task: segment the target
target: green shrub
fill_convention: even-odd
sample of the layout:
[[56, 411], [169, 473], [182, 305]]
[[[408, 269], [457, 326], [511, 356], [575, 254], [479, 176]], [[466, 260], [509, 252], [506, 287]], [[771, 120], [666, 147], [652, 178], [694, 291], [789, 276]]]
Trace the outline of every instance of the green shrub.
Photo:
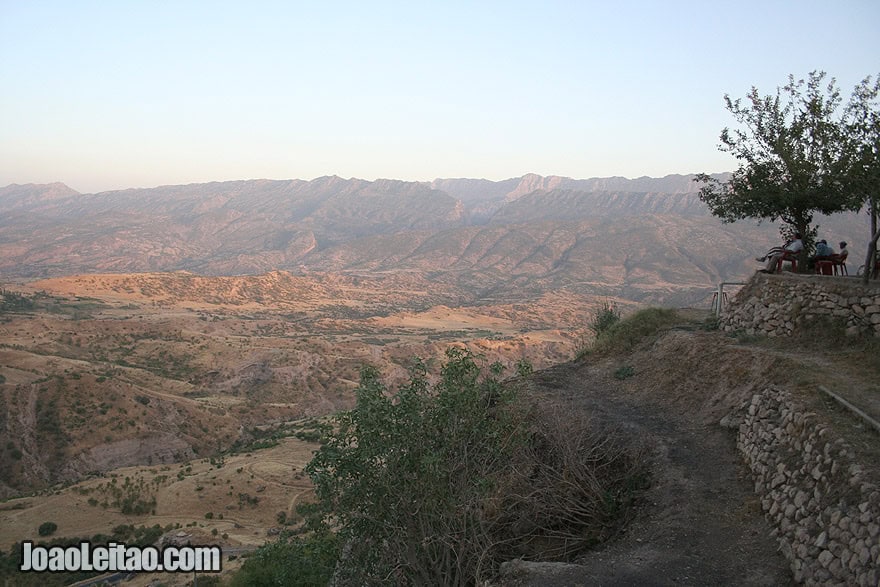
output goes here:
[[680, 322], [680, 318], [674, 310], [658, 308], [648, 308], [639, 311], [615, 323], [605, 331], [597, 336], [593, 349], [600, 352], [624, 352], [632, 350], [641, 342], [655, 336], [660, 332]]
[[278, 541], [258, 548], [245, 562], [240, 570], [233, 576], [231, 587], [272, 587], [280, 585], [295, 587], [312, 587], [318, 585], [327, 585], [333, 574], [338, 556], [338, 540], [334, 534], [327, 532], [320, 532], [304, 537], [282, 538]]
[[860, 341], [854, 340], [858, 338], [846, 334], [847, 324], [845, 318], [834, 316], [819, 315], [809, 319], [803, 319], [799, 321], [793, 333], [792, 339], [800, 348], [813, 348], [817, 350], [839, 347], [852, 346]]
[[635, 369], [630, 365], [626, 365], [618, 368], [613, 374], [616, 379], [621, 380], [626, 379], [635, 375]]
[[527, 377], [533, 373], [533, 366], [528, 360], [524, 359], [520, 359], [516, 364], [517, 375], [521, 377]]
[[319, 503], [309, 510], [301, 509], [309, 528], [336, 532], [343, 552], [335, 571], [342, 584], [475, 584], [493, 577], [501, 562], [515, 558], [567, 560], [605, 539], [615, 528], [614, 518], [624, 512], [647, 477], [637, 453], [627, 449], [620, 437], [595, 429], [573, 411], [526, 405], [516, 396], [516, 386], [504, 386], [492, 376], [484, 376], [468, 351], [450, 349], [438, 383], [429, 386], [424, 365], [416, 364], [410, 382], [392, 395], [379, 380], [377, 371], [369, 367], [362, 372], [354, 409], [337, 417], [337, 427], [305, 469], [314, 482]]
[[601, 307], [596, 310], [589, 327], [595, 334], [597, 338], [606, 332], [621, 320], [620, 314], [613, 305], [606, 300]]
[[737, 343], [742, 344], [750, 344], [766, 340], [766, 336], [761, 334], [754, 333], [750, 334], [743, 330], [737, 330], [728, 334], [728, 336], [736, 339]]
[[38, 534], [43, 537], [48, 536], [52, 534], [56, 531], [58, 527], [56, 523], [47, 521], [41, 524], [38, 529]]
[[415, 364], [410, 382], [391, 397], [373, 367], [363, 369], [355, 409], [337, 418], [338, 431], [330, 436], [305, 469], [314, 482], [323, 518], [329, 524], [336, 519], [341, 539], [349, 550], [338, 571], [352, 584], [373, 583], [392, 573], [402, 582], [431, 583], [441, 576], [454, 583], [463, 581], [462, 571], [476, 577], [485, 546], [477, 541], [479, 499], [492, 489], [491, 471], [510, 460], [510, 449], [519, 431], [511, 413], [494, 408], [510, 402], [510, 395], [495, 378], [483, 378], [470, 353], [457, 349], [448, 350], [449, 362], [442, 368], [441, 379], [432, 390], [421, 362]]
[[715, 331], [720, 330], [721, 324], [719, 316], [712, 314], [706, 318], [701, 325], [702, 330], [709, 331]]

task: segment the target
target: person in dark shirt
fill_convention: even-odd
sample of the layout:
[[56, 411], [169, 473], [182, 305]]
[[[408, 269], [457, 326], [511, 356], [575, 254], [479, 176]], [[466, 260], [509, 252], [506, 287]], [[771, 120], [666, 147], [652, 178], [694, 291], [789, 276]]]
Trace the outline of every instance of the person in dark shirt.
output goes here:
[[827, 240], [823, 239], [816, 243], [816, 253], [808, 259], [808, 269], [812, 271], [815, 267], [817, 261], [824, 260], [831, 260], [835, 254], [833, 248], [827, 244]]

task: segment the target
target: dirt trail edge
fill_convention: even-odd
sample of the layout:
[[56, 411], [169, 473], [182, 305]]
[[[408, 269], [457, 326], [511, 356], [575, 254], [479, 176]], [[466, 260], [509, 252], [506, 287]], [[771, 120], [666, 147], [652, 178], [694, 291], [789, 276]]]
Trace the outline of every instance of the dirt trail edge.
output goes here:
[[632, 521], [617, 538], [571, 564], [512, 562], [504, 565], [501, 584], [507, 587], [522, 586], [727, 585], [795, 585], [787, 562], [780, 553], [753, 490], [753, 484], [736, 450], [734, 432], [684, 413], [681, 406], [653, 400], [649, 393], [633, 393], [632, 387], [602, 374], [608, 371], [580, 362], [541, 371], [530, 382], [531, 392], [543, 401], [559, 402], [568, 409], [585, 411], [598, 422], [620, 427], [626, 433], [644, 441], [655, 450], [653, 485], [645, 494]]

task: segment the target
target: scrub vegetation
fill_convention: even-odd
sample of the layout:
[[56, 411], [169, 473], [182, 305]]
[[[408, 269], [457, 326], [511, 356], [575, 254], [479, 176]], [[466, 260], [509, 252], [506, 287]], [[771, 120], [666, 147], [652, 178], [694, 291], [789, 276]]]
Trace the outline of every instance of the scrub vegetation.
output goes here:
[[614, 534], [649, 479], [644, 450], [615, 432], [554, 406], [530, 401], [521, 381], [504, 384], [492, 375], [485, 375], [470, 352], [451, 348], [438, 382], [431, 384], [422, 365], [413, 368], [410, 381], [391, 394], [374, 369], [363, 370], [355, 408], [336, 417], [335, 427], [306, 469], [315, 484], [317, 503], [299, 509], [306, 519], [302, 534], [266, 546], [244, 564], [235, 584], [268, 584], [301, 576], [320, 583], [333, 577], [340, 584], [470, 584], [493, 577], [502, 561], [520, 557], [536, 560], [570, 560]]

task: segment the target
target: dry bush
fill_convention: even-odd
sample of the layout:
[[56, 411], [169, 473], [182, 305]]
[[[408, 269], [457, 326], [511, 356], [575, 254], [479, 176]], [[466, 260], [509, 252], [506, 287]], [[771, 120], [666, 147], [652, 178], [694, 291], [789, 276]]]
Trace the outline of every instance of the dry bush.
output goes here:
[[495, 558], [504, 560], [519, 557], [535, 560], [569, 560], [612, 536], [622, 527], [631, 504], [649, 484], [650, 457], [644, 444], [623, 434], [620, 430], [599, 424], [584, 414], [558, 405], [534, 407], [529, 417], [530, 435], [519, 451], [506, 484], [500, 487], [500, 501], [496, 516], [492, 521], [492, 534], [499, 540]]

